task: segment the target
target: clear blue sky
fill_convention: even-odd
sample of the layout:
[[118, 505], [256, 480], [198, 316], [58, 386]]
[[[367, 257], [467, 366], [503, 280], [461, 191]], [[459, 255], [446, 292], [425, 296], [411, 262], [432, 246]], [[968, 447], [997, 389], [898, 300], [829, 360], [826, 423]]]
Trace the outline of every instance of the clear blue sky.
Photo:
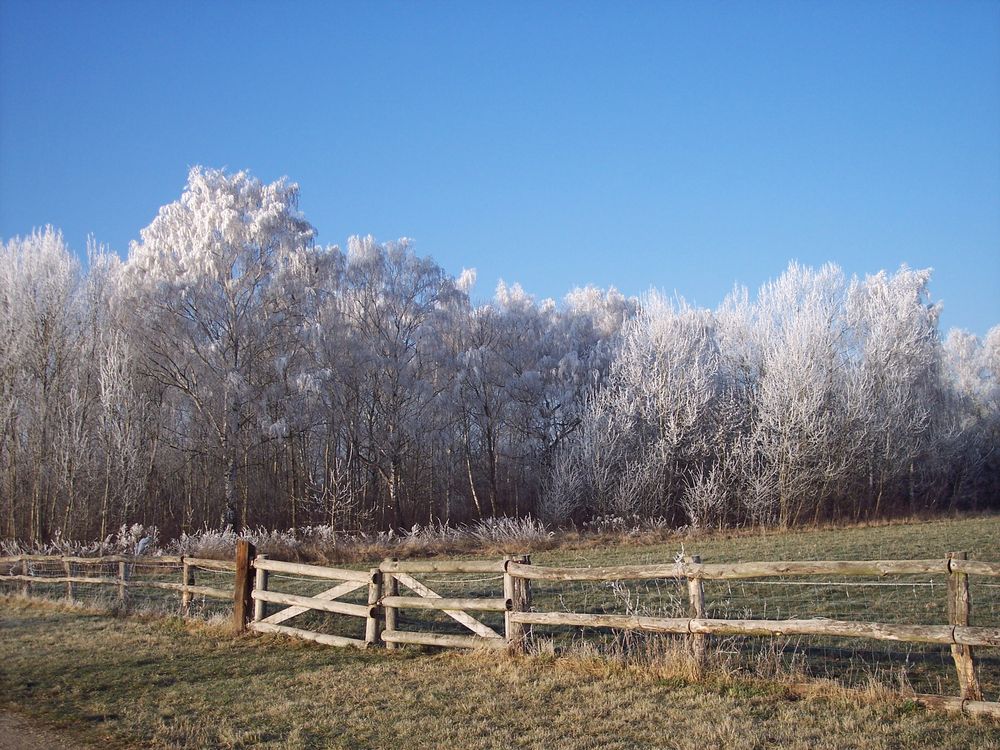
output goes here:
[[560, 297], [575, 285], [592, 283], [638, 294], [652, 285], [714, 307], [736, 281], [755, 288], [795, 259], [814, 265], [831, 259], [856, 274], [909, 265], [935, 267], [933, 294], [945, 303], [944, 327], [961, 326], [981, 334], [1000, 320], [1000, 2], [884, 2], [380, 3], [62, 2], [0, 0], [0, 236], [6, 238], [52, 222], [81, 253], [88, 232], [123, 253], [161, 205], [179, 197], [190, 164], [247, 169], [266, 181], [285, 175], [301, 185], [303, 210], [328, 244], [365, 232], [384, 240], [406, 235], [453, 274], [467, 266], [479, 269], [476, 297], [488, 297], [500, 277], [540, 296]]

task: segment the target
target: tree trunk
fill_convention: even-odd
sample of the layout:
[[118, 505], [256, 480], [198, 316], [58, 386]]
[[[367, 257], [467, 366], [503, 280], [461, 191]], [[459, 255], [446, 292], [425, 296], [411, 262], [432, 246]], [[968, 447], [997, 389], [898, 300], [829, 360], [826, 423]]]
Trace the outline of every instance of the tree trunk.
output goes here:
[[472, 468], [471, 455], [468, 448], [465, 453], [466, 457], [466, 463], [468, 480], [472, 499], [479, 519], [483, 519], [483, 512], [475, 487], [473, 472]]
[[236, 495], [236, 482], [238, 474], [238, 467], [235, 452], [227, 451], [226, 468], [224, 479], [224, 487], [225, 509], [222, 524], [223, 528], [236, 529], [237, 516]]

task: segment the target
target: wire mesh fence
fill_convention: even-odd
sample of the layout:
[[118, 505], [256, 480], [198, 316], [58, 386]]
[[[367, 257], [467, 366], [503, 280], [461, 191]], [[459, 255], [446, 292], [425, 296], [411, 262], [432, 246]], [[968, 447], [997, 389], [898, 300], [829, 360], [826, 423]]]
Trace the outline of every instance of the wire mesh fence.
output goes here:
[[[0, 564], [0, 593], [21, 593], [57, 601], [72, 601], [86, 606], [117, 611], [146, 612], [211, 619], [229, 616], [232, 610], [233, 573], [222, 568], [232, 563], [205, 561], [217, 569], [204, 569], [195, 564], [185, 564], [182, 558], [133, 558], [118, 556], [95, 558], [25, 556], [20, 558], [5, 558]], [[185, 578], [189, 585], [185, 592]]]
[[[949, 624], [947, 576], [901, 575], [892, 579], [818, 576], [703, 581], [705, 618], [724, 620], [832, 620], [907, 625], [945, 625]], [[950, 645], [824, 636], [778, 636], [771, 637], [709, 636], [709, 651], [728, 668], [759, 673], [764, 664], [770, 672], [794, 676], [834, 679], [850, 686], [866, 685], [873, 679], [920, 693], [957, 694], [959, 688]], [[532, 602], [534, 610], [570, 613], [633, 615], [664, 618], [686, 618], [692, 616], [687, 579], [662, 578], [646, 580], [584, 581], [532, 581]], [[571, 649], [581, 643], [615, 654], [659, 653], [649, 643], [660, 640], [684, 641], [686, 637], [634, 633], [627, 636], [600, 628], [557, 626], [532, 627], [535, 640], [549, 650]], [[1000, 627], [1000, 586], [990, 578], [972, 576], [970, 586], [972, 602], [971, 625]], [[984, 694], [990, 700], [1000, 700], [1000, 648], [975, 647], [977, 670]]]

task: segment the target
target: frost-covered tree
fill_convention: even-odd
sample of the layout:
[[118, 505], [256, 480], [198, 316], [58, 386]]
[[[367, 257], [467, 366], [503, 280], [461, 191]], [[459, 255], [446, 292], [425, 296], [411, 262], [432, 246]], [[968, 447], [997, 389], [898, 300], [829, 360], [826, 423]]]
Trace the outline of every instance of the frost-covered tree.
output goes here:
[[286, 282], [301, 267], [306, 265], [315, 230], [298, 213], [298, 186], [282, 181], [265, 184], [243, 172], [234, 174], [194, 167], [180, 200], [165, 206], [132, 246], [123, 277], [123, 294], [136, 311], [136, 326], [146, 342], [145, 363], [149, 376], [180, 398], [213, 439], [210, 447], [221, 466], [225, 524], [237, 523], [237, 477], [246, 442], [260, 440], [261, 400], [268, 387], [279, 377], [282, 359], [296, 340], [305, 298]]
[[393, 525], [407, 525], [412, 519], [410, 506], [418, 500], [411, 491], [407, 498], [404, 477], [407, 460], [415, 450], [436, 404], [450, 389], [453, 372], [441, 345], [450, 308], [467, 304], [466, 297], [434, 261], [416, 255], [406, 240], [382, 245], [370, 237], [351, 239], [348, 247], [343, 313], [350, 327], [345, 365], [358, 412], [355, 433], [358, 456], [385, 487], [384, 504], [377, 510], [381, 518], [391, 517]]
[[298, 189], [283, 181], [265, 184], [247, 174], [194, 168], [179, 200], [164, 206], [125, 260], [91, 242], [83, 265], [51, 227], [0, 245], [0, 533], [7, 537], [92, 536], [127, 523], [157, 524], [167, 536], [217, 522], [299, 527], [321, 522], [356, 531], [532, 513], [555, 523], [586, 522], [607, 515], [701, 526], [810, 523], [915, 513], [939, 509], [996, 507], [1000, 478], [1000, 325], [981, 338], [955, 330], [942, 341], [928, 271], [904, 268], [857, 279], [830, 265], [816, 269], [794, 264], [755, 294], [738, 288], [714, 311], [651, 293], [641, 300], [591, 287], [573, 290], [562, 301], [537, 300], [516, 284], [500, 284], [492, 298], [473, 305], [474, 271], [453, 277], [406, 241], [353, 237], [346, 249], [314, 246], [314, 231], [297, 209]]
[[62, 526], [62, 508], [74, 502], [81, 467], [78, 459], [85, 448], [83, 427], [90, 395], [86, 378], [88, 361], [81, 293], [81, 274], [79, 264], [68, 250], [60, 233], [50, 227], [26, 237], [11, 239], [4, 248], [0, 286], [0, 307], [3, 311], [3, 327], [11, 336], [4, 341], [5, 358], [3, 381], [5, 407], [1, 413], [6, 435], [0, 447], [6, 451], [8, 480], [7, 507], [8, 525], [35, 539], [44, 537]]
[[964, 333], [951, 334], [947, 369], [937, 327], [939, 307], [928, 300], [929, 272], [907, 269], [848, 281], [834, 265], [813, 270], [793, 263], [781, 277], [765, 285], [755, 299], [739, 288], [714, 312], [671, 305], [655, 294], [644, 299], [640, 313], [626, 325], [607, 379], [592, 390], [579, 428], [559, 456], [548, 482], [545, 511], [552, 519], [585, 519], [599, 514], [661, 516], [698, 525], [746, 522], [789, 525], [829, 518], [853, 519], [947, 507], [986, 497], [995, 480], [995, 381], [990, 379], [990, 348]]
[[755, 330], [760, 339], [760, 378], [755, 393], [756, 400], [751, 449], [760, 453], [777, 480], [773, 518], [782, 525], [795, 524], [816, 513], [848, 469], [848, 456], [844, 450], [845, 429], [843, 403], [846, 370], [844, 361], [846, 326], [843, 316], [845, 282], [841, 271], [830, 264], [816, 271], [793, 263], [785, 274], [762, 288], [755, 310]]
[[970, 333], [956, 329], [950, 331], [944, 345], [947, 377], [951, 386], [950, 399], [944, 408], [951, 421], [950, 441], [941, 452], [945, 459], [936, 461], [937, 474], [947, 476], [953, 505], [979, 507], [1000, 495], [1000, 380], [1000, 325], [993, 327], [982, 340]]
[[936, 461], [934, 448], [948, 431], [945, 384], [942, 378], [942, 352], [937, 328], [940, 306], [929, 303], [929, 270], [917, 271], [904, 267], [894, 274], [881, 273], [853, 283], [846, 305], [851, 338], [853, 388], [844, 408], [854, 426], [849, 436], [855, 449], [852, 464], [865, 468], [866, 485], [857, 489], [859, 497], [872, 504], [866, 508], [861, 500], [856, 513], [880, 515], [886, 501], [913, 512], [920, 509], [917, 497], [929, 495], [923, 481], [940, 469], [927, 465]]
[[[726, 384], [719, 375], [720, 362], [711, 312], [666, 300], [654, 292], [643, 299], [640, 313], [625, 324], [620, 344], [606, 383], [595, 390], [577, 435], [562, 456], [549, 493], [547, 511], [550, 516], [603, 514], [681, 519], [684, 496], [690, 486], [711, 469], [718, 433], [717, 419], [725, 413], [720, 402], [724, 397]], [[694, 512], [701, 516], [707, 507]]]

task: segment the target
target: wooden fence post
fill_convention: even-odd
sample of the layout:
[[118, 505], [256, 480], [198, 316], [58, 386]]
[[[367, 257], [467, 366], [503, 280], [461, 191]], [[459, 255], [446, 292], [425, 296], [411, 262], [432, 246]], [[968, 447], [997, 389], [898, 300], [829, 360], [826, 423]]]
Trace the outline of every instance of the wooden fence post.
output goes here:
[[188, 615], [192, 599], [192, 595], [188, 587], [195, 584], [195, 568], [187, 562], [185, 556], [181, 556], [182, 574], [182, 580], [181, 607], [183, 615]]
[[[384, 596], [398, 596], [398, 581], [392, 573], [383, 572], [383, 578], [382, 587]], [[394, 632], [397, 628], [398, 616], [398, 610], [396, 607], [384, 606], [384, 614], [385, 630]], [[386, 650], [396, 650], [397, 644], [393, 642], [386, 642]], [[398, 558], [386, 558], [385, 562], [395, 562]]]
[[67, 599], [72, 600], [74, 595], [73, 586], [73, 582], [69, 580], [72, 576], [72, 565], [69, 561], [64, 559], [63, 564], [65, 575], [67, 579]]
[[526, 579], [515, 578], [507, 570], [507, 564], [511, 562], [526, 563], [530, 562], [530, 557], [524, 556], [506, 555], [504, 559], [505, 563], [505, 571], [503, 579], [503, 592], [504, 598], [512, 601], [512, 609], [504, 612], [505, 637], [509, 650], [513, 653], [524, 653], [526, 649], [526, 627], [521, 623], [513, 621], [511, 616], [513, 612], [523, 612], [529, 610], [530, 592], [530, 582]]
[[366, 620], [365, 641], [371, 645], [377, 644], [381, 634], [380, 630], [381, 616], [379, 603], [382, 597], [382, 585], [383, 577], [381, 571], [377, 568], [370, 569], [371, 579], [369, 585], [367, 602], [369, 607], [369, 613]]
[[[515, 588], [520, 602], [521, 611], [529, 611], [532, 605], [532, 601], [531, 584], [530, 579], [519, 579], [518, 584]], [[531, 565], [531, 558], [530, 554], [520, 555], [519, 562], [525, 565]]]
[[513, 653], [525, 653], [527, 649], [527, 631], [524, 624], [512, 620], [511, 613], [516, 612], [525, 612], [530, 610], [531, 595], [530, 588], [530, 580], [512, 576], [507, 570], [507, 563], [514, 562], [525, 564], [530, 564], [530, 555], [513, 556], [508, 554], [505, 558], [505, 570], [503, 582], [504, 598], [512, 601], [512, 609], [504, 613], [505, 635], [509, 650]]
[[[703, 580], [699, 578], [688, 577], [689, 613], [690, 618], [704, 618], [706, 613]], [[692, 652], [696, 667], [699, 671], [703, 668], [706, 654], [706, 636], [702, 634], [691, 635]], [[693, 564], [701, 564], [701, 558], [698, 554], [686, 558], [686, 562]]]
[[[30, 568], [28, 560], [22, 557], [21, 562], [21, 574], [26, 577], [30, 575]], [[22, 584], [22, 596], [30, 596], [31, 588], [30, 589], [31, 584], [26, 579]]]
[[[969, 626], [971, 602], [967, 574], [952, 569], [951, 560], [967, 560], [967, 552], [949, 552], [948, 603], [949, 624], [956, 626]], [[982, 693], [975, 669], [972, 647], [961, 644], [951, 644], [951, 650], [958, 676], [961, 699], [982, 701]]]
[[253, 607], [252, 591], [254, 582], [251, 573], [252, 564], [256, 553], [254, 545], [244, 540], [238, 540], [236, 548], [236, 568], [234, 586], [234, 606], [233, 627], [238, 632], [244, 632], [252, 613]]
[[[254, 589], [260, 591], [267, 591], [269, 578], [268, 571], [255, 567], [255, 572]], [[253, 622], [259, 622], [264, 619], [265, 601], [258, 599], [253, 599]], [[267, 555], [257, 555], [254, 561], [259, 560], [266, 559]]]
[[125, 601], [126, 595], [126, 562], [122, 558], [118, 563], [118, 597], [120, 601]]
[[[507, 610], [504, 614], [504, 633], [508, 648], [514, 652], [517, 648], [516, 642], [520, 639], [516, 629], [520, 626], [520, 623], [515, 623], [511, 621], [511, 611]], [[508, 563], [512, 562], [515, 559], [513, 555], [507, 554], [504, 558], [503, 595], [505, 600], [515, 601], [515, 580], [507, 570]]]

